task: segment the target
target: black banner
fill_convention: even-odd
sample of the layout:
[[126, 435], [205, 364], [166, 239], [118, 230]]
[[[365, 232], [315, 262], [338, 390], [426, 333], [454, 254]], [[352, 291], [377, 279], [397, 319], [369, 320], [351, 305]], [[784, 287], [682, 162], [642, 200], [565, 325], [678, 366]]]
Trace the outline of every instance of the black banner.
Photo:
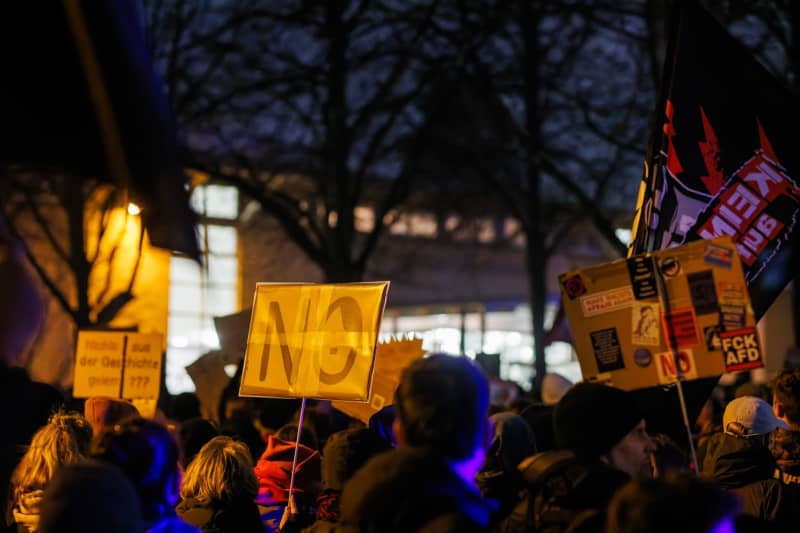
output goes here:
[[788, 90], [762, 67], [744, 46], [737, 41], [708, 13], [693, 2], [678, 2], [663, 82], [660, 109], [663, 122], [653, 134], [635, 222], [632, 253], [662, 249], [694, 240], [729, 235], [735, 241], [742, 260], [755, 316], [760, 318], [793, 276], [796, 264], [797, 232], [795, 227], [800, 208], [800, 147], [793, 128], [800, 113]]

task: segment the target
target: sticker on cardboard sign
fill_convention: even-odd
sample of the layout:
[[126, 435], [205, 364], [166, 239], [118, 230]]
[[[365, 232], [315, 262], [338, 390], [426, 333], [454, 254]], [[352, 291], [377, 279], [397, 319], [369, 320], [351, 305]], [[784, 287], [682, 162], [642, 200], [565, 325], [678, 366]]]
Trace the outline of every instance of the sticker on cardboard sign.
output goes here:
[[728, 304], [726, 305], [720, 305], [720, 323], [726, 328], [734, 328], [732, 329], [742, 328], [745, 326], [746, 312], [744, 305], [736, 305]]
[[635, 363], [640, 367], [645, 368], [649, 366], [652, 362], [652, 353], [649, 349], [645, 348], [639, 348], [634, 351], [633, 359]]
[[730, 269], [732, 265], [733, 253], [732, 249], [714, 244], [707, 244], [704, 256], [704, 261], [708, 264]]
[[763, 367], [764, 363], [758, 339], [757, 333], [755, 328], [745, 328], [740, 330], [721, 332], [720, 336], [721, 347], [725, 363], [726, 372], [733, 372]]
[[590, 334], [592, 345], [599, 372], [605, 372], [623, 369], [625, 365], [623, 360], [618, 336], [616, 328], [609, 328], [591, 332]]
[[679, 261], [674, 257], [669, 256], [662, 259], [659, 266], [661, 271], [664, 276], [669, 277], [674, 277], [681, 273], [681, 266]]
[[639, 345], [660, 346], [660, 326], [658, 317], [660, 316], [660, 306], [656, 303], [645, 303], [635, 302], [632, 307], [632, 341], [634, 345]]
[[584, 282], [578, 274], [576, 274], [568, 278], [562, 280], [562, 285], [567, 296], [572, 300], [573, 300], [577, 297], [581, 296], [587, 292]]
[[718, 312], [719, 308], [713, 274], [714, 273], [710, 270], [686, 274], [692, 303], [695, 309], [696, 314], [700, 315], [714, 313]]
[[718, 297], [720, 304], [744, 305], [746, 301], [746, 286], [742, 283], [723, 281], [717, 283]]
[[695, 313], [692, 307], [673, 310], [669, 314], [661, 313], [662, 326], [665, 339], [668, 346], [672, 344], [673, 339], [679, 348], [695, 345], [699, 343], [698, 334], [698, 330]]
[[656, 297], [658, 293], [655, 277], [655, 272], [654, 261], [652, 257], [635, 256], [627, 260], [627, 264], [629, 276], [636, 300], [652, 298]]
[[585, 317], [589, 317], [613, 311], [630, 306], [634, 300], [632, 288], [628, 286], [588, 295], [580, 298], [581, 308]]
[[719, 335], [721, 330], [719, 325], [712, 325], [714, 326], [704, 327], [703, 332], [704, 338], [707, 350], [710, 351], [719, 351], [721, 348], [721, 343]]
[[[675, 361], [675, 356], [672, 351], [657, 353], [655, 359], [658, 373], [659, 383], [664, 384], [674, 383], [677, 379], [677, 375]], [[678, 366], [682, 380], [688, 380], [697, 378], [697, 370], [692, 350], [688, 349], [680, 349], [677, 354]]]

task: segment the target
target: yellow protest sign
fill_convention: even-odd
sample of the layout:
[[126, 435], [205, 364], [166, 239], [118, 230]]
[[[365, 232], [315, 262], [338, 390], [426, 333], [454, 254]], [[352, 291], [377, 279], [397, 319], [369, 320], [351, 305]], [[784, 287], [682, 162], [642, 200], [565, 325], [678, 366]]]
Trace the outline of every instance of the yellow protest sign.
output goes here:
[[738, 249], [729, 237], [722, 237], [712, 240], [694, 241], [682, 246], [643, 254], [606, 264], [570, 271], [559, 276], [562, 298], [584, 379], [602, 381], [627, 390], [674, 383], [679, 375], [685, 380], [716, 376], [724, 373], [763, 367], [764, 363]]
[[399, 384], [403, 370], [414, 361], [423, 357], [425, 353], [422, 347], [422, 339], [403, 339], [379, 344], [377, 348], [374, 377], [371, 395], [367, 403], [346, 402], [336, 401], [332, 402], [332, 406], [350, 416], [368, 424], [370, 418], [385, 406], [393, 404], [395, 392]]
[[74, 371], [73, 396], [81, 398], [96, 396], [105, 396], [131, 399], [135, 398], [150, 399], [158, 398], [160, 386], [163, 338], [162, 334], [146, 334], [118, 332], [79, 331]]
[[239, 394], [243, 396], [337, 399], [351, 401], [364, 401], [368, 399], [373, 375], [375, 346], [389, 286], [388, 282], [340, 284], [257, 283]]

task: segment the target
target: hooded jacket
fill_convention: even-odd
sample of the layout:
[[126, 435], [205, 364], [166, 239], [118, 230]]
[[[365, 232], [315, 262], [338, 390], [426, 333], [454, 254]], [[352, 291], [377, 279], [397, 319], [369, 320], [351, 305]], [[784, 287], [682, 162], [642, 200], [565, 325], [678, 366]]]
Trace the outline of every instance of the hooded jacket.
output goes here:
[[[253, 469], [259, 484], [258, 494], [255, 501], [258, 507], [261, 518], [267, 531], [277, 531], [282, 516], [289, 499], [289, 491], [295, 447], [295, 443], [284, 441], [271, 434], [267, 439], [266, 448]], [[320, 456], [318, 452], [300, 444], [298, 451], [298, 459], [293, 490], [293, 496], [298, 509], [298, 529], [312, 522], [314, 518], [314, 504], [319, 491], [320, 467]]]
[[715, 442], [715, 446], [709, 449], [704, 465], [705, 469], [721, 487], [737, 494], [742, 502], [742, 512], [769, 522], [779, 529], [788, 529], [793, 520], [792, 513], [794, 491], [790, 490], [773, 477], [776, 466], [769, 449], [757, 438], [745, 439], [723, 434]]
[[476, 488], [468, 485], [453, 472], [443, 457], [425, 448], [407, 447], [389, 451], [378, 455], [368, 462], [345, 486], [341, 502], [341, 522], [346, 526], [364, 533], [379, 533], [429, 531], [454, 532], [485, 531], [495, 508], [492, 503], [483, 499]]

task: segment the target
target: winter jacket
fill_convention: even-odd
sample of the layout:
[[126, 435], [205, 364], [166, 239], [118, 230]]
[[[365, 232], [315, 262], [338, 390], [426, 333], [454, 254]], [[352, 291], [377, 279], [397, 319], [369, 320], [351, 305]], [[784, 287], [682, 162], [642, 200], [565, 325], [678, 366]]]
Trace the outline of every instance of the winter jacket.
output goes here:
[[204, 505], [192, 499], [185, 499], [176, 508], [177, 515], [184, 521], [199, 528], [205, 533], [263, 533], [264, 529], [256, 504], [252, 501], [232, 505], [225, 508], [211, 505]]
[[341, 501], [341, 521], [344, 526], [365, 533], [389, 533], [398, 532], [409, 533], [419, 531], [456, 532], [485, 531], [496, 506], [481, 497], [476, 487], [467, 484], [451, 470], [445, 458], [427, 449], [407, 447], [389, 451], [378, 455], [361, 468], [345, 486]]
[[714, 447], [709, 449], [709, 454], [704, 462], [705, 473], [709, 474], [723, 488], [737, 494], [742, 501], [742, 512], [770, 523], [775, 529], [782, 530], [790, 529], [793, 518], [792, 514], [796, 491], [791, 490], [773, 477], [776, 466], [768, 448], [758, 438], [745, 439], [723, 434]]
[[515, 507], [512, 513], [496, 530], [505, 533], [536, 531], [543, 533], [570, 531], [603, 531], [605, 514], [610, 500], [616, 491], [630, 480], [627, 474], [610, 466], [601, 460], [580, 460], [569, 450], [552, 450], [532, 456], [521, 463], [519, 467], [529, 491], [528, 497]]
[[774, 439], [771, 448], [772, 455], [776, 462], [777, 467], [773, 476], [786, 484], [800, 486], [800, 431], [792, 431], [779, 429], [774, 432]]
[[[268, 532], [277, 531], [289, 498], [289, 491], [295, 447], [295, 443], [281, 440], [273, 435], [267, 437], [266, 448], [253, 469], [259, 484], [256, 501], [262, 522]], [[320, 456], [318, 452], [300, 444], [293, 491], [293, 495], [298, 512], [290, 526], [283, 529], [297, 531], [313, 522], [315, 513], [314, 505], [319, 489], [319, 482], [321, 475], [320, 464]]]

